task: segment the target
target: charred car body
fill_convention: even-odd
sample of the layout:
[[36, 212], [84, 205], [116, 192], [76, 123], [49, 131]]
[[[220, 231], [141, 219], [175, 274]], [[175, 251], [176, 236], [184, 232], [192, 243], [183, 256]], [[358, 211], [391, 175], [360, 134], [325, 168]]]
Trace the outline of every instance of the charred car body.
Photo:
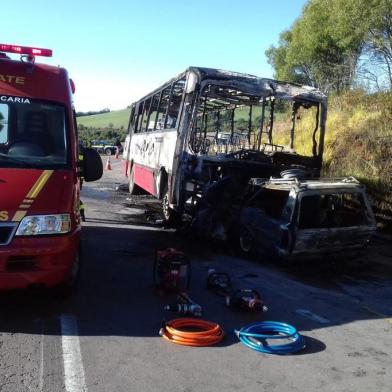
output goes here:
[[136, 184], [163, 200], [163, 209], [166, 220], [188, 220], [194, 229], [206, 236], [224, 239], [237, 228], [244, 208], [250, 179], [257, 178], [281, 177], [281, 172], [298, 173], [302, 179], [319, 179], [322, 164], [327, 106], [326, 96], [315, 88], [261, 78], [251, 75], [206, 68], [192, 67], [186, 71], [132, 105], [129, 131], [123, 157], [123, 170], [130, 180], [130, 191]]
[[243, 203], [240, 214], [240, 245], [243, 251], [250, 252], [259, 248], [271, 254], [285, 258], [290, 257], [299, 257], [333, 255], [354, 255], [366, 247], [376, 227], [375, 220], [364, 187], [355, 179], [351, 177], [340, 179], [308, 180], [301, 180], [294, 178], [271, 179], [266, 181], [261, 179], [251, 179], [246, 198]]

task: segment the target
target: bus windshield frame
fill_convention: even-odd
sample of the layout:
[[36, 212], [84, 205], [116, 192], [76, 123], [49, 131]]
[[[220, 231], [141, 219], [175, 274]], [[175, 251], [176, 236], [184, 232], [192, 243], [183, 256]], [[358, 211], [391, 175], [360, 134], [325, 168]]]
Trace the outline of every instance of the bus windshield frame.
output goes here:
[[[256, 93], [253, 85], [247, 86], [243, 83], [239, 86], [229, 82], [224, 83], [220, 80], [208, 79], [202, 83], [195, 106], [194, 118], [192, 126], [189, 130], [188, 146], [191, 153], [202, 155], [230, 154], [242, 150], [260, 151], [265, 153], [280, 152], [287, 152], [311, 158], [322, 157], [325, 125], [322, 121], [326, 110], [322, 102], [304, 98], [304, 97], [276, 94], [273, 90], [266, 96], [261, 89]], [[300, 121], [305, 112], [309, 112], [307, 119], [311, 123], [305, 133], [301, 128]], [[301, 151], [301, 142], [295, 143], [298, 135], [302, 140], [306, 137], [308, 152]], [[276, 120], [284, 116], [284, 122]], [[238, 116], [239, 111], [243, 114]], [[295, 149], [299, 146], [299, 151]]]

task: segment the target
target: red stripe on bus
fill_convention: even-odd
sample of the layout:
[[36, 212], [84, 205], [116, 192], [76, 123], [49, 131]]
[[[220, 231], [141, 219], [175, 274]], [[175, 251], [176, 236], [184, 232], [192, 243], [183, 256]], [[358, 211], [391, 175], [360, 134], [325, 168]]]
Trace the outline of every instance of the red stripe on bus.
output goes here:
[[126, 159], [122, 159], [121, 165], [122, 167], [122, 173], [124, 176], [128, 176], [127, 167], [127, 161]]
[[153, 195], [155, 194], [154, 178], [154, 174], [152, 169], [149, 169], [135, 164], [135, 170], [134, 175], [135, 183], [142, 188], [148, 192]]

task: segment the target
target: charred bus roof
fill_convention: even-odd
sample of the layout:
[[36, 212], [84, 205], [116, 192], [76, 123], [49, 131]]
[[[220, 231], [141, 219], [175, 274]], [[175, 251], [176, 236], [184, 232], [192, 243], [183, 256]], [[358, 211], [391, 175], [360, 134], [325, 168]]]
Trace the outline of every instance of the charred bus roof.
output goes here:
[[190, 73], [196, 74], [196, 81], [201, 84], [204, 83], [213, 83], [225, 85], [239, 90], [246, 91], [248, 94], [266, 98], [272, 96], [284, 100], [299, 100], [310, 101], [316, 103], [325, 104], [327, 100], [327, 96], [319, 90], [313, 87], [266, 78], [257, 77], [249, 74], [204, 67], [191, 66], [183, 72], [179, 74], [148, 94], [137, 100], [141, 101], [148, 98], [177, 81], [183, 78]]
[[302, 86], [298, 84], [275, 80], [267, 78], [263, 78], [248, 74], [222, 70], [218, 69], [199, 67], [192, 67], [194, 66], [188, 68], [187, 72], [193, 72], [198, 76], [199, 82], [209, 81], [220, 82], [228, 85], [239, 90], [244, 90], [251, 94], [257, 95], [263, 97], [275, 96], [277, 98], [287, 100], [300, 99], [307, 100], [319, 103], [325, 103], [327, 98], [321, 91], [313, 87], [307, 86]]

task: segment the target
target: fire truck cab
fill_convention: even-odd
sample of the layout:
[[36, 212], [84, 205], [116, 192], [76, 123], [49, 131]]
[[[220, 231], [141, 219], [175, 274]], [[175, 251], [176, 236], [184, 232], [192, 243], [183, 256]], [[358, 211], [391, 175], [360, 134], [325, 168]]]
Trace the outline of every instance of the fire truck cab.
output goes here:
[[[78, 137], [72, 98], [75, 88], [64, 68], [35, 63], [35, 56], [52, 56], [52, 50], [0, 44], [0, 290], [21, 289], [39, 287], [58, 288], [63, 292], [70, 292], [78, 277], [80, 262], [80, 236], [81, 226], [79, 208], [79, 200], [81, 177], [86, 181], [93, 181], [102, 177], [102, 162], [98, 154], [93, 149], [84, 149], [82, 162], [78, 156]], [[22, 58], [15, 60], [11, 59], [6, 53], [18, 53]]]

